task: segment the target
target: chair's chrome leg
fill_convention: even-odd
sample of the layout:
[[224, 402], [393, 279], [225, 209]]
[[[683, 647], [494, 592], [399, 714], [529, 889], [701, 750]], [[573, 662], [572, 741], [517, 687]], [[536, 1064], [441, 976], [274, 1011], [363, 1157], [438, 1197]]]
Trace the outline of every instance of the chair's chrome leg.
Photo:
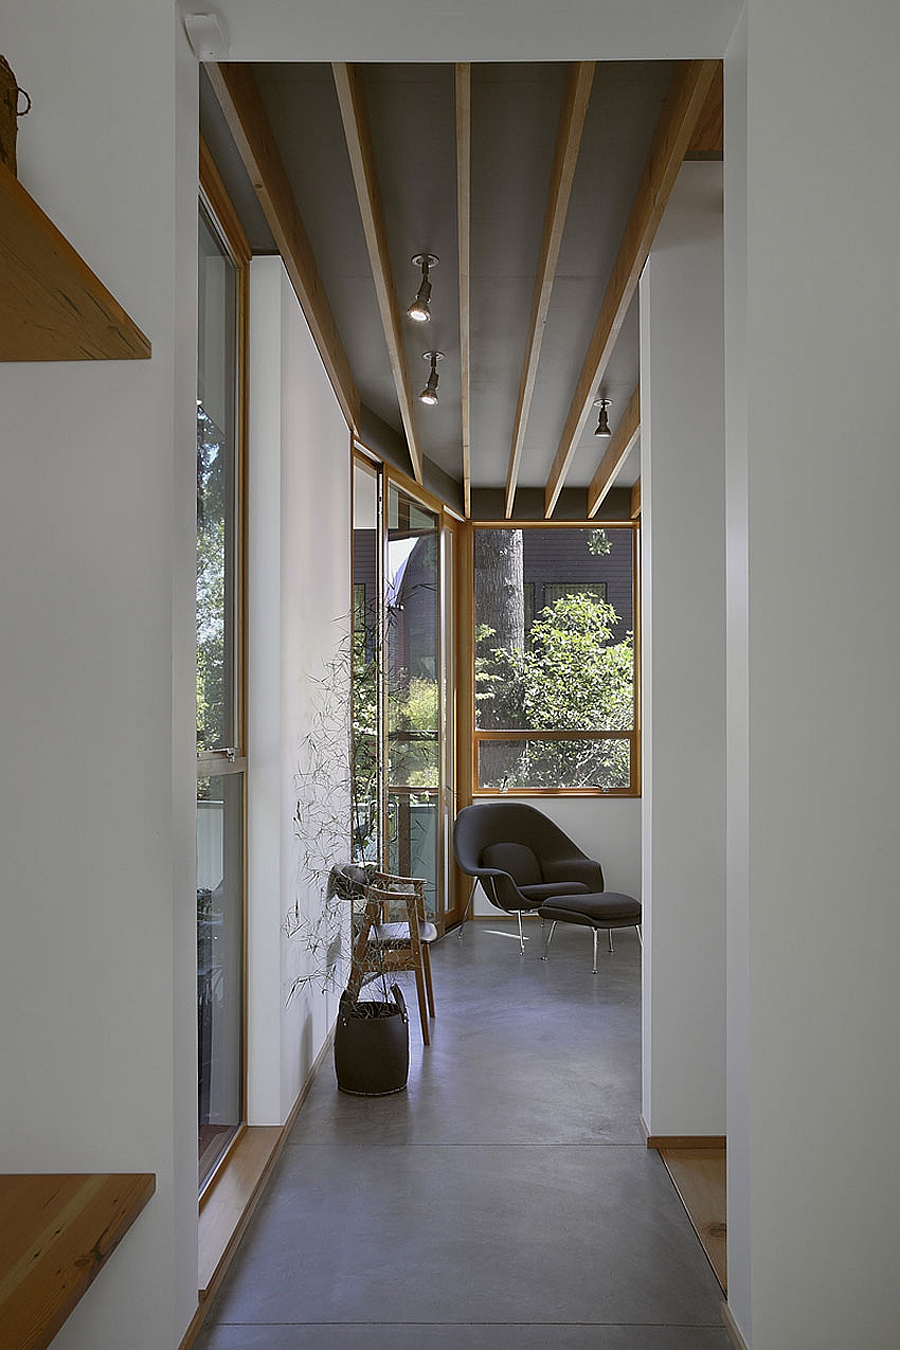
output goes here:
[[642, 925], [640, 924], [635, 925], [641, 949], [643, 946]]
[[467, 905], [465, 910], [457, 934], [459, 940], [463, 935], [463, 931], [469, 911], [473, 909], [473, 904], [475, 891], [478, 884], [477, 877], [473, 882]]
[[[544, 940], [544, 947], [541, 960], [546, 961], [549, 959], [549, 948], [557, 922], [554, 920], [547, 931]], [[542, 918], [542, 927], [544, 926], [544, 922]]]
[[593, 966], [592, 973], [596, 975], [598, 973], [597, 954], [597, 944], [598, 928], [592, 928], [593, 950]]
[[525, 952], [525, 941], [523, 932], [522, 915], [522, 911], [516, 911], [518, 922], [518, 927], [521, 955], [524, 956]]
[[608, 940], [609, 952], [613, 953], [614, 949], [613, 944], [612, 929], [608, 929]]

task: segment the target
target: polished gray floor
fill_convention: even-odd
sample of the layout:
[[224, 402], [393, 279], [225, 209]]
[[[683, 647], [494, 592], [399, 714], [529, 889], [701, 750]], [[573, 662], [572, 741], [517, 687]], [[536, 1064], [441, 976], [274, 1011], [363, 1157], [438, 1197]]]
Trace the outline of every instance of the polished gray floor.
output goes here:
[[461, 942], [452, 934], [433, 948], [437, 1012], [430, 1048], [423, 1050], [411, 987], [411, 1078], [406, 1092], [374, 1100], [339, 1094], [330, 1062], [322, 1068], [197, 1343], [201, 1350], [445, 1350], [728, 1350], [719, 1289], [660, 1159], [644, 1145], [640, 1124], [640, 950], [633, 929], [616, 934], [616, 953], [601, 950], [598, 976], [591, 975], [591, 936], [584, 929], [558, 927], [548, 962], [541, 962], [537, 923], [522, 959], [510, 926], [499, 917], [469, 925]]

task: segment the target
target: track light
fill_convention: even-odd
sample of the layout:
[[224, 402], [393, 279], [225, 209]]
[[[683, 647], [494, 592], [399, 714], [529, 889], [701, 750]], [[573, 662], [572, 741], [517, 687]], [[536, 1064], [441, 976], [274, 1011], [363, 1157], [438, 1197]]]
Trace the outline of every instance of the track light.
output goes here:
[[430, 361], [431, 367], [429, 376], [425, 387], [419, 395], [420, 401], [431, 406], [436, 405], [439, 401], [437, 391], [439, 377], [437, 371], [437, 362], [443, 358], [444, 352], [430, 351], [423, 354], [423, 359]]
[[608, 419], [607, 409], [611, 404], [611, 400], [604, 398], [599, 398], [594, 401], [594, 406], [600, 409], [597, 426], [593, 434], [605, 437], [611, 437], [611, 432]]
[[422, 271], [421, 282], [416, 297], [407, 311], [407, 315], [412, 319], [418, 322], [424, 322], [429, 321], [431, 317], [429, 307], [432, 288], [429, 278], [429, 268], [439, 262], [438, 256], [428, 253], [416, 254], [412, 259], [413, 264], [421, 267]]

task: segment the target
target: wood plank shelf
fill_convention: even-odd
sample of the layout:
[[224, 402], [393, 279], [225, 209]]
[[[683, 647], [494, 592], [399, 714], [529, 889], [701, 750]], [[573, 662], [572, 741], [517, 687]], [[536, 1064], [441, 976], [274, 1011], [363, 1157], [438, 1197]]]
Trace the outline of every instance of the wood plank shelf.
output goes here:
[[108, 359], [142, 359], [151, 356], [151, 343], [5, 165], [0, 162], [0, 362]]
[[152, 1174], [0, 1174], [0, 1350], [44, 1350], [58, 1331], [156, 1189], [156, 1177]]

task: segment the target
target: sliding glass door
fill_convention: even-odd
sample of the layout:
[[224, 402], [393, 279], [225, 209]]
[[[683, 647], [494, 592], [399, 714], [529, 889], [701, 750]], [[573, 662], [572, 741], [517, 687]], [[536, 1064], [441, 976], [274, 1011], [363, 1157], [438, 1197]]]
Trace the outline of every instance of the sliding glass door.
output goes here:
[[440, 675], [442, 660], [441, 621], [440, 516], [426, 508], [395, 483], [388, 484], [385, 568], [385, 620], [387, 753], [386, 772], [389, 871], [426, 879], [426, 902], [430, 916], [435, 919], [442, 908], [439, 904], [442, 693]]
[[439, 507], [358, 456], [354, 468], [354, 769], [357, 800], [355, 846], [358, 860], [379, 861], [391, 872], [425, 878], [428, 915], [443, 929], [448, 919], [449, 825], [452, 817], [450, 707], [446, 674], [451, 657], [448, 553], [453, 527]]

